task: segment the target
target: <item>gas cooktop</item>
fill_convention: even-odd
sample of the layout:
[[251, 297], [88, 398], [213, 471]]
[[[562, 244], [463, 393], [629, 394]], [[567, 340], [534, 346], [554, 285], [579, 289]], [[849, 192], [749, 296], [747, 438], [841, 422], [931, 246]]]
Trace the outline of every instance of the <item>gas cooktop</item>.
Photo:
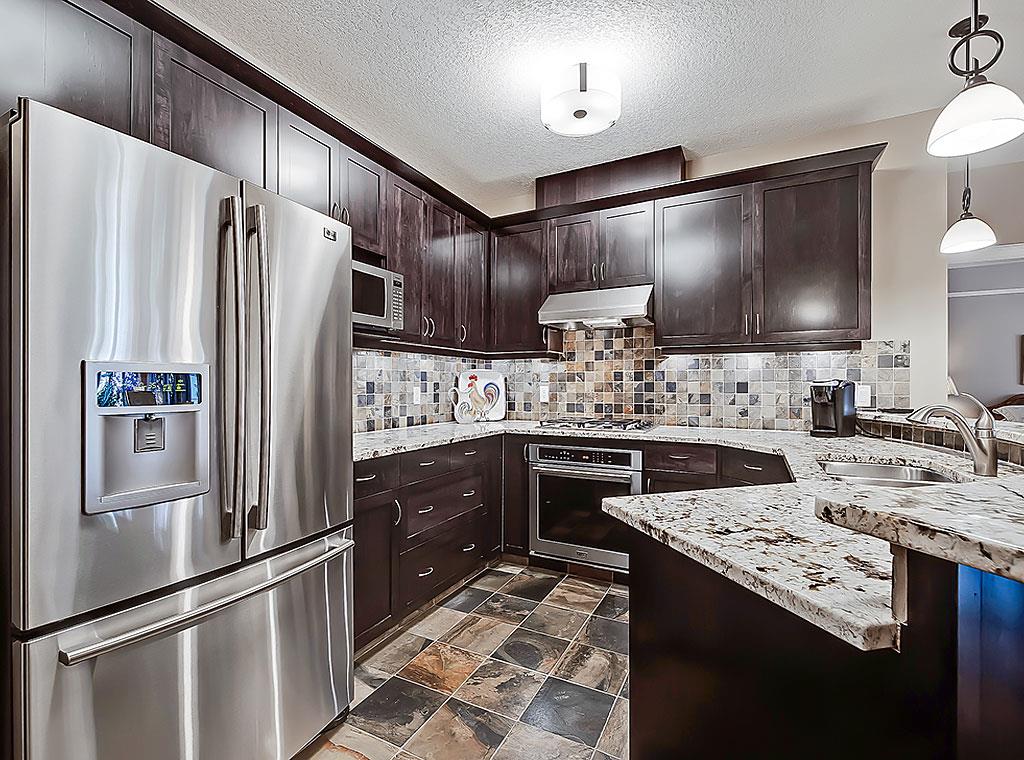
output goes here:
[[564, 429], [610, 430], [617, 431], [646, 430], [656, 425], [653, 421], [635, 418], [580, 417], [560, 417], [541, 421], [541, 427]]

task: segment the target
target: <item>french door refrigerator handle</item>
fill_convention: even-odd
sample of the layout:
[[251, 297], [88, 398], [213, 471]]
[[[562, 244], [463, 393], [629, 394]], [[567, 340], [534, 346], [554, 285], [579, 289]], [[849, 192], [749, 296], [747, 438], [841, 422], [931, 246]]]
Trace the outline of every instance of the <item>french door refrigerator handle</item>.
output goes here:
[[252, 527], [258, 530], [266, 530], [269, 523], [269, 496], [271, 412], [272, 388], [271, 368], [272, 346], [271, 314], [266, 209], [261, 203], [251, 207], [252, 216], [251, 223], [256, 242], [257, 257], [259, 318], [260, 322], [260, 417], [257, 501], [255, 508], [255, 517]]
[[65, 666], [74, 666], [110, 653], [122, 648], [143, 642], [156, 637], [170, 635], [194, 626], [232, 605], [278, 586], [290, 579], [327, 562], [343, 554], [354, 546], [353, 539], [346, 539], [340, 544], [329, 548], [321, 554], [293, 567], [283, 570], [278, 574], [257, 584], [224, 596], [192, 609], [103, 638], [90, 641], [78, 647], [58, 647], [58, 659]]
[[245, 504], [245, 481], [244, 458], [245, 449], [247, 377], [246, 364], [247, 328], [246, 243], [242, 199], [237, 195], [226, 199], [230, 232], [232, 241], [235, 326], [235, 381], [234, 386], [235, 408], [235, 420], [233, 442], [233, 477], [230, 504], [230, 536], [235, 539], [241, 538], [244, 530]]

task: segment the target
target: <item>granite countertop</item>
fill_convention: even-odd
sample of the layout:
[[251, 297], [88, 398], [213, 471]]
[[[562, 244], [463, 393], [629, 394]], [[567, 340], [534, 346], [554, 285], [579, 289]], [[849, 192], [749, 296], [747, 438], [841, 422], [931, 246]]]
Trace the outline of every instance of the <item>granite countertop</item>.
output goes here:
[[[995, 552], [993, 565], [1024, 571], [1024, 477], [1004, 466], [1005, 475], [994, 481], [973, 482], [971, 461], [954, 452], [862, 436], [845, 439], [821, 439], [799, 432], [659, 426], [645, 431], [571, 431], [542, 428], [535, 422], [506, 421], [468, 425], [446, 423], [354, 435], [357, 460], [505, 433], [651, 441], [707, 443], [784, 455], [796, 483], [624, 497], [605, 500], [603, 509], [617, 518], [862, 650], [899, 647], [900, 626], [892, 612], [892, 559], [890, 542], [953, 559], [945, 533], [928, 538], [927, 517], [945, 517], [950, 535], [958, 519], [965, 538], [956, 547], [956, 561], [963, 561], [972, 545], [974, 555], [994, 550], [996, 540], [1004, 541], [1003, 552]], [[828, 460], [875, 462], [924, 466], [943, 472], [958, 483], [917, 489], [870, 489], [837, 482], [825, 475], [819, 463]], [[986, 522], [977, 518], [992, 511], [994, 502], [1000, 505], [1002, 517]]]

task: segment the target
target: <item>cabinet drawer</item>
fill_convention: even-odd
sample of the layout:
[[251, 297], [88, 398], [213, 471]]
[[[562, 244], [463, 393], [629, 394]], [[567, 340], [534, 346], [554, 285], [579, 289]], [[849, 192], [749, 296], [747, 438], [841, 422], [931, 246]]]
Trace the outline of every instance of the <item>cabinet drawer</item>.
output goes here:
[[448, 472], [450, 467], [450, 455], [448, 446], [443, 446], [408, 452], [400, 455], [400, 467], [401, 481], [402, 485], [418, 482]]
[[723, 447], [721, 455], [722, 459], [721, 474], [727, 480], [734, 480], [753, 485], [793, 482], [785, 458], [780, 455], [763, 453]]
[[716, 488], [719, 484], [717, 476], [712, 473], [690, 473], [678, 471], [645, 471], [644, 488], [644, 493], [664, 493]]
[[441, 535], [401, 554], [399, 558], [399, 597], [401, 606], [408, 607], [429, 598], [453, 579], [468, 574], [483, 558], [482, 534], [486, 509], [480, 508]]
[[396, 456], [354, 462], [353, 471], [353, 497], [357, 499], [396, 488], [399, 484], [399, 462]]
[[498, 456], [499, 443], [497, 438], [484, 438], [449, 445], [450, 459], [450, 467], [452, 471], [468, 466], [488, 462]]
[[404, 519], [406, 540], [484, 504], [485, 497], [483, 476], [477, 468], [471, 468], [452, 475], [442, 477], [406, 488], [403, 493], [405, 514]]
[[645, 469], [711, 474], [717, 473], [717, 451], [715, 446], [698, 444], [648, 444], [645, 448], [645, 456], [644, 465]]

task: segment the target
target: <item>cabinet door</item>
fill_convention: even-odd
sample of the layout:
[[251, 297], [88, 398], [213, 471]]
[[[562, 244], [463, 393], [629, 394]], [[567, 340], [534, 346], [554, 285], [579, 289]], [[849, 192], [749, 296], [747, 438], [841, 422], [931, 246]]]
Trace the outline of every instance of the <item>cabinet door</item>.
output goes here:
[[341, 203], [343, 211], [343, 218], [352, 228], [353, 246], [374, 253], [385, 255], [386, 239], [386, 220], [388, 173], [383, 167], [342, 145], [341, 188]]
[[600, 213], [599, 244], [600, 254], [598, 268], [601, 288], [610, 288], [648, 284], [654, 282], [654, 201], [605, 210]]
[[481, 351], [486, 350], [487, 338], [487, 262], [488, 234], [482, 227], [464, 217], [460, 217], [460, 233], [457, 240], [455, 281], [456, 301], [456, 327], [459, 348]]
[[221, 171], [277, 192], [277, 105], [184, 49], [156, 35], [153, 50], [154, 109], [153, 142], [157, 145]]
[[279, 194], [327, 215], [340, 219], [340, 195], [341, 145], [338, 140], [284, 109], [280, 109], [278, 126], [279, 138]]
[[869, 339], [870, 333], [870, 166], [863, 164], [810, 173], [754, 184], [754, 267], [755, 341], [771, 343]]
[[598, 288], [598, 252], [599, 212], [592, 212], [553, 219], [550, 224], [549, 263], [551, 292], [568, 292]]
[[387, 261], [388, 268], [404, 275], [405, 321], [405, 330], [402, 334], [405, 339], [422, 343], [429, 332], [429, 326], [422, 312], [422, 276], [426, 242], [426, 231], [428, 215], [428, 202], [421, 190], [395, 175], [388, 174], [387, 195], [388, 232]]
[[29, 97], [122, 132], [149, 141], [152, 87], [151, 66], [152, 32], [99, 0], [3, 0], [3, 42], [0, 49], [0, 101], [4, 108], [13, 108], [19, 96]]
[[355, 501], [353, 526], [354, 550], [354, 608], [355, 648], [361, 647], [394, 623], [396, 605], [396, 573], [397, 543], [394, 526], [397, 516], [394, 491]]
[[503, 440], [503, 451], [502, 458], [504, 475], [503, 482], [503, 506], [504, 510], [503, 533], [503, 550], [510, 553], [524, 555], [528, 554], [529, 542], [529, 497], [528, 466], [525, 455], [525, 448], [529, 439], [521, 436], [504, 435]]
[[536, 222], [505, 228], [494, 233], [491, 249], [491, 299], [490, 303], [492, 347], [495, 351], [507, 352], [545, 351], [546, 347], [544, 332], [538, 322], [537, 313], [547, 294], [546, 257], [546, 239], [544, 222]]
[[428, 324], [427, 342], [435, 345], [454, 346], [458, 343], [456, 316], [456, 245], [459, 224], [458, 213], [435, 199], [429, 199], [427, 249], [423, 264], [422, 310]]
[[656, 267], [655, 328], [657, 345], [678, 346], [746, 343], [750, 341], [751, 307], [750, 270], [751, 243], [750, 230], [750, 191], [746, 186], [659, 200], [655, 206], [655, 259]]

